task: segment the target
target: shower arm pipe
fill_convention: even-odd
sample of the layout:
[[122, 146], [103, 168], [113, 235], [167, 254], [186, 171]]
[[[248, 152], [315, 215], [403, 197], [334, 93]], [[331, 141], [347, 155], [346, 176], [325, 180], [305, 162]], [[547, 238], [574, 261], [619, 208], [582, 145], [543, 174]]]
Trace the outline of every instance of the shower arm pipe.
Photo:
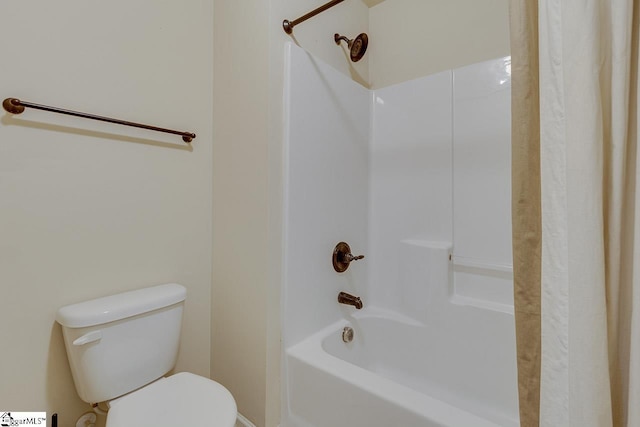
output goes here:
[[311, 18], [344, 1], [345, 0], [333, 0], [329, 2], [296, 19], [292, 21], [285, 19], [282, 24], [284, 29], [285, 33], [289, 34], [293, 34], [293, 28], [297, 25]]
[[148, 125], [117, 119], [100, 116], [91, 114], [42, 105], [24, 101], [14, 98], [6, 98], [3, 102], [3, 106], [6, 111], [12, 114], [21, 114], [26, 108], [30, 108], [57, 113], [83, 118], [111, 123], [121, 125], [140, 128], [154, 131], [173, 134], [181, 136], [185, 143], [189, 143], [197, 137], [195, 133], [179, 131]]
[[346, 42], [348, 46], [351, 42], [351, 40], [347, 37], [343, 35], [343, 36], [338, 35], [340, 34], [335, 34], [334, 37], [336, 44], [340, 44], [339, 43], [341, 40]]

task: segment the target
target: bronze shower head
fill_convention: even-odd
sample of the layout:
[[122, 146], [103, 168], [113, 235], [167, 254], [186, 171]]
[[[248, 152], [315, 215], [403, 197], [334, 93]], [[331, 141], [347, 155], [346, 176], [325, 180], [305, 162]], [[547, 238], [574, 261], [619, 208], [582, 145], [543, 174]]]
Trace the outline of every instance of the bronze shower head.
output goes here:
[[339, 46], [341, 39], [348, 43], [347, 44], [350, 51], [350, 57], [353, 62], [358, 62], [364, 55], [367, 49], [368, 43], [368, 37], [366, 33], [361, 33], [355, 38], [350, 40], [345, 36], [340, 36], [337, 32], [334, 36], [334, 40]]

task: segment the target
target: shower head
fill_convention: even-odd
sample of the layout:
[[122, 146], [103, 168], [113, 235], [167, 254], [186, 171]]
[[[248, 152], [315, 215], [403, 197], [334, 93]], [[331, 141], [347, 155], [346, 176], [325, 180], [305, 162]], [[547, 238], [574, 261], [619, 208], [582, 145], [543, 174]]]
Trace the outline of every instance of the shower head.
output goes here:
[[350, 57], [353, 62], [358, 62], [364, 55], [367, 49], [368, 43], [368, 37], [366, 33], [362, 33], [353, 39], [349, 39], [345, 36], [340, 36], [337, 32], [334, 36], [334, 40], [339, 46], [341, 39], [348, 43], [347, 44], [350, 51]]

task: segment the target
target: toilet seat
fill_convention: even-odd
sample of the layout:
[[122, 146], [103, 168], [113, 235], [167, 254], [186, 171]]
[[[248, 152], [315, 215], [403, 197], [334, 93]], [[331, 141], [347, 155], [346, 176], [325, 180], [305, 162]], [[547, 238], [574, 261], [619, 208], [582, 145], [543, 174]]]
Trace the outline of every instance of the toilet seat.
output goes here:
[[183, 372], [162, 379], [111, 402], [106, 422], [106, 427], [138, 427], [142, 426], [165, 427], [185, 426], [196, 427], [234, 427], [237, 416], [237, 409], [235, 401], [229, 391], [217, 382], [194, 374]]

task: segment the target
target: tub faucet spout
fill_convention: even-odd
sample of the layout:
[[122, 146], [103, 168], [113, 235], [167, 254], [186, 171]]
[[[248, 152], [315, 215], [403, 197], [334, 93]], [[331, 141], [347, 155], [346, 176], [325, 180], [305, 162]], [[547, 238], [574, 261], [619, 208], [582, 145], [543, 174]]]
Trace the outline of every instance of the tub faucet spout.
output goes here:
[[344, 292], [340, 292], [338, 296], [338, 302], [342, 304], [351, 305], [355, 307], [357, 309], [361, 309], [363, 306], [363, 304], [360, 298], [360, 297], [355, 296]]

